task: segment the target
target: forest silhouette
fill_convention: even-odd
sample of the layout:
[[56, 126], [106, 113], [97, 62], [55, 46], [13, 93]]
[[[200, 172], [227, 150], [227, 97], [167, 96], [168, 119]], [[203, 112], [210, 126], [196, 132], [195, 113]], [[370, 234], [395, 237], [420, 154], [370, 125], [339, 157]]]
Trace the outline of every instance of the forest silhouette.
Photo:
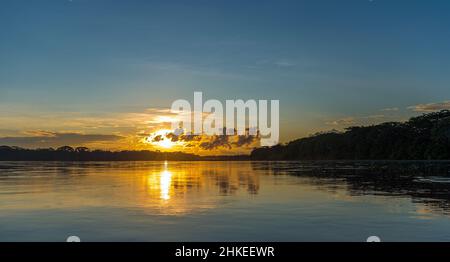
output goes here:
[[250, 159], [259, 160], [450, 160], [450, 111], [446, 110], [438, 111], [411, 118], [405, 122], [389, 122], [368, 126], [357, 126], [346, 128], [343, 132], [335, 131], [319, 133], [306, 138], [295, 140], [283, 145], [277, 145], [272, 147], [258, 148], [252, 151]]

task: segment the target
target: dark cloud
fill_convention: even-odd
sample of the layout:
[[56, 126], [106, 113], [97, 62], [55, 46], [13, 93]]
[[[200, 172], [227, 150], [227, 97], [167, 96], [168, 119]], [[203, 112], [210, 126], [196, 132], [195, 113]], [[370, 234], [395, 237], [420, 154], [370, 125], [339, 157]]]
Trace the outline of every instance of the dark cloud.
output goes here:
[[256, 137], [256, 136], [247, 135], [249, 136], [239, 135], [237, 141], [233, 143], [234, 145], [239, 146], [243, 146], [252, 144], [255, 141]]
[[170, 133], [165, 136], [170, 139], [172, 142], [176, 142], [178, 141], [180, 136], [178, 136], [173, 133]]
[[202, 137], [202, 136], [199, 135], [187, 134], [176, 135], [175, 133], [169, 133], [164, 136], [169, 139], [173, 142], [181, 141], [185, 142], [200, 141]]
[[158, 142], [162, 140], [163, 139], [162, 135], [159, 135], [155, 136], [152, 140], [152, 142]]
[[190, 134], [192, 135], [182, 135], [180, 136], [180, 140], [187, 142], [195, 141], [199, 141], [201, 140], [201, 136], [200, 135], [196, 135]]
[[7, 137], [0, 137], [0, 145], [16, 146], [29, 148], [48, 147], [57, 147], [65, 145], [77, 146], [89, 143], [98, 142], [112, 142], [120, 139], [124, 137], [113, 135], [91, 134], [67, 133], [63, 133], [47, 132], [39, 135], [33, 136]]
[[222, 136], [211, 136], [211, 137], [210, 141], [201, 142], [200, 145], [201, 148], [207, 150], [212, 150], [217, 148], [222, 147], [230, 149], [232, 148], [229, 142], [229, 137], [225, 135], [220, 135]]
[[230, 136], [226, 135], [216, 135], [210, 136], [204, 135], [182, 134], [178, 135], [174, 133], [168, 133], [164, 135], [159, 135], [155, 136], [152, 140], [154, 142], [158, 142], [165, 139], [169, 139], [173, 142], [179, 142], [177, 141], [185, 142], [184, 145], [186, 147], [198, 147], [205, 150], [213, 150], [218, 148], [222, 148], [231, 149], [234, 147], [239, 147], [246, 146], [251, 144], [257, 140], [258, 136], [244, 135], [234, 135]]

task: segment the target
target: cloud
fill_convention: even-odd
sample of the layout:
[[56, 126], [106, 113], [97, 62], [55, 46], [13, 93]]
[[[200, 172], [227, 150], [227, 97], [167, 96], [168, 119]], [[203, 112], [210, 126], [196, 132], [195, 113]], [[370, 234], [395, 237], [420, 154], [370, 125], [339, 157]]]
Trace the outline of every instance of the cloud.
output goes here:
[[431, 112], [443, 110], [449, 110], [450, 108], [450, 101], [446, 101], [437, 103], [420, 104], [412, 106], [410, 106], [407, 108], [416, 112]]
[[331, 120], [324, 123], [328, 125], [336, 127], [337, 128], [343, 128], [351, 126], [367, 125], [376, 124], [385, 121], [393, 121], [398, 120], [396, 116], [385, 115], [381, 114], [373, 114], [375, 115], [359, 116], [351, 116], [340, 118], [335, 120]]
[[232, 143], [237, 146], [243, 146], [252, 144], [257, 138], [256, 136], [248, 135], [239, 135], [236, 142]]
[[344, 125], [351, 125], [355, 124], [356, 121], [354, 117], [346, 117], [344, 118], [343, 118], [331, 121], [326, 122], [327, 125], [339, 126]]
[[[234, 154], [235, 152], [246, 153], [252, 148], [258, 146], [259, 137], [236, 136], [221, 137], [202, 135], [196, 135], [183, 133], [176, 135], [171, 131], [171, 122], [176, 120], [178, 116], [167, 108], [148, 108], [141, 111], [127, 112], [111, 112], [93, 113], [71, 112], [54, 112], [40, 113], [31, 111], [11, 114], [0, 114], [0, 145], [17, 146], [27, 148], [54, 148], [66, 145], [74, 147], [83, 146], [93, 149], [120, 150], [130, 149], [137, 150], [162, 150], [161, 145], [170, 141], [175, 145], [169, 149], [202, 154], [216, 154], [217, 152]], [[161, 130], [167, 130], [168, 132], [160, 133]]]
[[43, 130], [27, 130], [22, 132], [24, 135], [36, 137], [55, 137], [57, 133]]
[[197, 64], [176, 62], [164, 61], [149, 61], [144, 64], [144, 66], [150, 69], [160, 71], [169, 72], [173, 75], [178, 74], [186, 74], [194, 76], [219, 78], [232, 79], [255, 80], [258, 79], [253, 77], [240, 73], [242, 72], [234, 72], [219, 67], [215, 64]]
[[[58, 140], [69, 138], [67, 134], [107, 134], [112, 134], [127, 137], [128, 141], [120, 140], [124, 143], [97, 143], [89, 145], [98, 148], [117, 148], [126, 149], [134, 148], [138, 145], [141, 138], [155, 130], [170, 127], [170, 120], [175, 119], [176, 115], [170, 112], [170, 108], [148, 108], [135, 112], [109, 112], [93, 113], [71, 112], [40, 112], [19, 110], [10, 114], [0, 112], [0, 135], [1, 141], [10, 143], [17, 142], [21, 145], [26, 145], [25, 141], [29, 141], [33, 147], [45, 147], [54, 146]], [[85, 135], [83, 142], [87, 139], [93, 140], [96, 137]], [[50, 145], [38, 141], [50, 141]], [[42, 139], [34, 138], [29, 137], [39, 137]]]
[[245, 135], [208, 135], [204, 134], [200, 135], [188, 134], [184, 134], [182, 133], [178, 135], [176, 133], [172, 132], [163, 131], [159, 130], [148, 136], [145, 140], [156, 145], [160, 142], [168, 140], [176, 144], [173, 145], [180, 147], [187, 148], [191, 150], [195, 150], [195, 149], [208, 151], [217, 150], [236, 150], [234, 149], [246, 150], [258, 146], [259, 140], [259, 136]]
[[65, 112], [60, 112], [42, 113], [31, 111], [21, 112], [17, 112], [13, 114], [5, 114], [0, 112], [0, 129], [9, 129], [13, 127], [18, 130], [56, 130], [66, 132], [72, 130], [82, 131], [93, 130], [103, 130], [95, 133], [107, 133], [103, 131], [114, 129], [127, 129], [154, 127], [164, 124], [175, 117], [175, 114], [170, 112], [170, 108], [148, 108], [139, 112], [113, 112], [97, 113]]
[[371, 115], [363, 117], [360, 118], [364, 119], [382, 119], [386, 117], [385, 115], [380, 114], [378, 115]]
[[388, 112], [398, 111], [400, 109], [396, 107], [391, 107], [393, 108], [387, 108], [381, 109], [381, 111]]
[[156, 135], [152, 140], [152, 142], [160, 142], [162, 139], [162, 135]]
[[201, 142], [200, 144], [200, 148], [207, 150], [212, 150], [217, 148], [222, 147], [230, 149], [232, 148], [229, 142], [229, 137], [225, 135], [221, 135], [217, 136], [212, 136], [210, 140], [211, 141]]
[[50, 147], [57, 147], [66, 145], [73, 146], [87, 145], [87, 144], [99, 142], [114, 142], [123, 138], [123, 137], [115, 135], [93, 134], [67, 133], [61, 133], [45, 131], [29, 131], [25, 132], [32, 136], [0, 137], [0, 145], [16, 146], [29, 148]]

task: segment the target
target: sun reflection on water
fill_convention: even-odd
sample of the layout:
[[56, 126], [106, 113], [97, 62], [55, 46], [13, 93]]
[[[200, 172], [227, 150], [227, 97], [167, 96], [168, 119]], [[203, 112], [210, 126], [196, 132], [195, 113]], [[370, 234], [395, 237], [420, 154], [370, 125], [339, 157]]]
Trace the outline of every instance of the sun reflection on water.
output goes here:
[[170, 198], [170, 190], [172, 174], [170, 171], [166, 170], [165, 170], [161, 173], [160, 180], [160, 198], [165, 200], [169, 200]]
[[239, 194], [240, 189], [244, 190], [253, 195], [258, 193], [259, 189], [259, 175], [250, 171], [251, 166], [249, 163], [237, 165], [233, 163], [199, 162], [181, 162], [163, 161], [165, 162], [151, 163], [151, 168], [146, 168], [141, 177], [141, 184], [143, 188], [142, 194], [137, 195], [136, 202], [145, 207], [148, 213], [154, 214], [155, 210], [160, 214], [169, 215], [181, 215], [202, 210], [206, 210], [216, 208], [221, 197], [225, 195], [234, 195]]
[[171, 197], [171, 190], [173, 173], [168, 169], [168, 163], [169, 162], [165, 161], [163, 167], [163, 168], [160, 172], [151, 174], [148, 176], [147, 181], [148, 189], [153, 192], [159, 192], [160, 199], [165, 200], [169, 200]]

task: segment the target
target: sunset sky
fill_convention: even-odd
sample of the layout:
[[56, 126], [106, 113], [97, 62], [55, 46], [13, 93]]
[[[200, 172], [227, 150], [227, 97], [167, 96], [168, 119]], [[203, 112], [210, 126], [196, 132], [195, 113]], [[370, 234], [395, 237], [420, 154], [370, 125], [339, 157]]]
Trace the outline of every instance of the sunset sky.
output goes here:
[[450, 108], [450, 66], [449, 1], [436, 1], [432, 5], [424, 1], [355, 0], [273, 1], [166, 1], [66, 0], [39, 1], [5, 0], [0, 2], [0, 144], [33, 148], [54, 147], [66, 145], [108, 149], [141, 149], [180, 150], [204, 154], [243, 153], [258, 145], [253, 141], [242, 142], [236, 137], [224, 144], [214, 138], [201, 137], [196, 140], [171, 144], [151, 143], [148, 138], [166, 132], [173, 117], [169, 109], [175, 99], [192, 100], [194, 91], [202, 91], [205, 99], [279, 99], [281, 143], [320, 131], [391, 121], [400, 121], [421, 113]]

